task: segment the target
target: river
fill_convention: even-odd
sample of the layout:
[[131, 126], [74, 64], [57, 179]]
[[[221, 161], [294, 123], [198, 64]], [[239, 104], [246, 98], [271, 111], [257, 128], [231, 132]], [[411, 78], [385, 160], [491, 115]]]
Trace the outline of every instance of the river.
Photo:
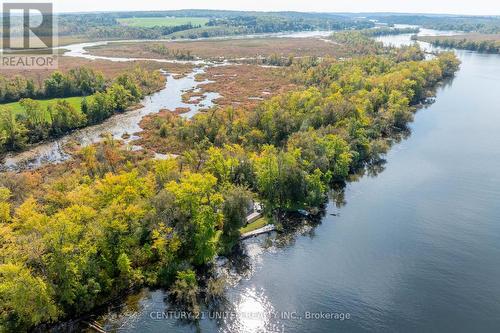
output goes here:
[[36, 145], [23, 152], [7, 155], [0, 167], [0, 171], [14, 171], [37, 168], [44, 165], [60, 163], [72, 157], [66, 151], [65, 146], [70, 143], [77, 143], [82, 146], [92, 144], [101, 140], [103, 134], [108, 133], [117, 139], [121, 139], [126, 134], [128, 138], [124, 142], [129, 145], [131, 150], [140, 148], [129, 143], [138, 138], [136, 134], [141, 131], [139, 124], [142, 118], [149, 114], [156, 113], [163, 109], [175, 110], [177, 108], [189, 108], [188, 112], [181, 115], [185, 117], [190, 117], [197, 113], [200, 109], [213, 107], [215, 99], [221, 96], [215, 92], [208, 92], [195, 104], [182, 102], [182, 94], [185, 92], [210, 82], [209, 80], [196, 81], [196, 76], [204, 72], [205, 66], [194, 68], [192, 72], [179, 78], [175, 74], [163, 72], [166, 77], [165, 88], [143, 99], [139, 108], [112, 116], [100, 124], [86, 127], [73, 132], [60, 138]]
[[[162, 63], [176, 63], [191, 64], [195, 67], [192, 72], [179, 78], [173, 73], [162, 72], [167, 78], [165, 87], [158, 92], [141, 100], [141, 107], [134, 110], [112, 116], [100, 124], [86, 127], [59, 138], [31, 146], [27, 150], [20, 153], [10, 153], [0, 163], [0, 172], [7, 171], [19, 171], [39, 168], [45, 165], [61, 163], [71, 158], [66, 148], [69, 143], [76, 143], [83, 146], [95, 143], [101, 140], [103, 134], [108, 133], [120, 140], [125, 133], [130, 137], [124, 142], [128, 144], [138, 137], [136, 133], [141, 131], [139, 124], [142, 118], [147, 115], [158, 112], [162, 109], [174, 110], [178, 108], [188, 108], [189, 112], [183, 113], [182, 117], [191, 117], [201, 109], [210, 108], [221, 95], [215, 92], [204, 93], [203, 97], [195, 103], [183, 103], [182, 94], [187, 91], [194, 90], [211, 81], [196, 81], [196, 76], [203, 73], [207, 66], [221, 66], [229, 64], [229, 62], [213, 63], [202, 60], [184, 61], [166, 59], [146, 58], [133, 58], [98, 56], [92, 55], [90, 48], [105, 45], [112, 43], [122, 43], [145, 42], [149, 40], [115, 40], [79, 43], [58, 47], [64, 51], [62, 56], [82, 58], [90, 60], [104, 60], [116, 62], [152, 61]], [[225, 37], [217, 37], [205, 38], [206, 40], [254, 38], [276, 37], [281, 38], [323, 37], [329, 35], [330, 31], [301, 31], [297, 32], [260, 34]], [[130, 145], [130, 149], [140, 149], [140, 147]]]
[[[349, 183], [339, 200], [330, 200], [321, 223], [286, 236], [263, 236], [245, 241], [245, 256], [230, 269], [233, 285], [228, 290], [223, 308], [236, 318], [204, 319], [192, 325], [175, 318], [165, 318], [162, 314], [170, 308], [163, 291], [144, 291], [127, 299], [118, 307], [96, 318], [104, 328], [121, 332], [332, 332], [499, 332], [500, 326], [500, 153], [500, 56], [474, 53], [469, 51], [455, 51], [463, 63], [454, 80], [438, 88], [436, 102], [418, 112], [411, 126], [411, 136], [393, 147], [387, 155], [383, 172]], [[400, 44], [409, 43], [409, 35], [378, 38], [386, 43]], [[337, 319], [306, 319], [307, 312], [316, 317], [334, 312]]]

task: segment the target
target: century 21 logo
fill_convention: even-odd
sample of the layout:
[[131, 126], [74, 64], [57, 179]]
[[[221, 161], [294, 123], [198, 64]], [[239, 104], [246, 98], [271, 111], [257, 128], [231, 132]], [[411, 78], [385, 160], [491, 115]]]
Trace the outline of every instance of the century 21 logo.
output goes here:
[[53, 7], [52, 3], [3, 3], [2, 9], [3, 29], [3, 52], [31, 49], [41, 49], [45, 48], [48, 52], [54, 45], [54, 24]]

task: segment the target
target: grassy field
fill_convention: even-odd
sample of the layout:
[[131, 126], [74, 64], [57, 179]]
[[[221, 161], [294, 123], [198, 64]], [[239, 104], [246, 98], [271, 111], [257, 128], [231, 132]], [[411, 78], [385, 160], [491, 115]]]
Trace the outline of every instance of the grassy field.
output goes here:
[[240, 233], [242, 234], [256, 230], [270, 224], [267, 218], [266, 217], [262, 217], [253, 222], [240, 229]]
[[183, 25], [191, 23], [193, 25], [199, 25], [204, 26], [209, 20], [208, 18], [196, 17], [135, 17], [133, 18], [125, 18], [117, 19], [120, 24], [134, 27], [138, 27], [149, 28], [159, 26], [169, 27]]
[[[38, 100], [44, 109], [49, 103], [54, 103], [58, 100], [67, 100], [71, 105], [77, 109], [80, 109], [82, 97], [71, 97], [67, 98], [60, 98], [44, 100]], [[11, 102], [13, 103], [1, 104], [0, 105], [0, 110], [2, 110], [8, 108], [12, 109], [16, 114], [20, 114], [24, 112], [24, 110], [22, 106], [21, 106], [19, 102]]]

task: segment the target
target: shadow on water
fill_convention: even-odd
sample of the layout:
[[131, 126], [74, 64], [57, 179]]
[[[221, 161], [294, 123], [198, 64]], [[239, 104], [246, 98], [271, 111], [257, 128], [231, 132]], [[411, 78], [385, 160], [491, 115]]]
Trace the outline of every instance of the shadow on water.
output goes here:
[[[298, 238], [306, 237], [312, 239], [317, 236], [316, 230], [325, 220], [326, 211], [326, 202], [317, 214], [305, 217], [297, 213], [289, 213], [284, 216], [280, 231], [262, 235], [240, 242], [226, 258], [221, 258], [212, 266], [203, 268], [203, 272], [197, 272], [199, 276], [204, 276], [205, 280], [200, 282], [200, 292], [199, 302], [201, 311], [199, 315], [190, 312], [174, 302], [167, 291], [162, 289], [151, 290], [146, 288], [130, 294], [121, 301], [112, 302], [104, 306], [87, 316], [61, 324], [51, 328], [51, 332], [76, 332], [88, 330], [88, 322], [98, 323], [108, 332], [134, 331], [138, 329], [137, 324], [147, 321], [158, 321], [158, 318], [151, 318], [151, 312], [156, 316], [160, 316], [163, 322], [181, 332], [202, 332], [208, 321], [216, 328], [231, 327], [240, 327], [238, 312], [235, 304], [228, 295], [227, 290], [237, 285], [242, 280], [251, 278], [255, 269], [255, 254], [251, 252], [258, 248], [262, 251], [278, 251], [294, 246]], [[358, 181], [364, 177], [376, 177], [385, 170], [386, 161], [385, 153], [381, 153], [350, 176], [348, 182], [333, 184], [329, 192], [327, 203], [332, 203], [338, 212], [328, 213], [333, 216], [339, 216], [338, 210], [346, 205], [346, 188], [350, 183]], [[227, 287], [223, 294], [211, 298], [206, 292], [206, 281], [211, 278], [222, 279]], [[411, 130], [407, 128], [398, 132], [387, 141], [389, 147], [402, 141], [411, 135]], [[147, 329], [149, 333], [156, 329]]]

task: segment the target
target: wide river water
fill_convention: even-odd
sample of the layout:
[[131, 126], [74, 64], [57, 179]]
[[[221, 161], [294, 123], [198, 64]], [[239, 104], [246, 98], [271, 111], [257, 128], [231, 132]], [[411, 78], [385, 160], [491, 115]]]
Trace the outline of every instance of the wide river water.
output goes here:
[[[365, 176], [347, 186], [340, 204], [331, 200], [321, 224], [287, 236], [263, 236], [245, 241], [245, 256], [230, 270], [233, 283], [226, 293], [226, 302], [220, 306], [230, 318], [201, 320], [190, 324], [175, 318], [167, 318], [162, 314], [170, 308], [163, 291], [144, 291], [125, 300], [121, 306], [98, 317], [97, 321], [106, 329], [121, 332], [368, 332], [500, 332], [500, 56], [463, 51], [455, 51], [462, 62], [461, 69], [454, 79], [438, 89], [435, 103], [418, 111], [411, 126], [411, 136], [393, 147], [386, 157], [385, 170], [375, 176]], [[308, 312], [317, 316], [319, 312], [339, 314], [337, 319], [306, 319]], [[409, 42], [409, 35], [379, 38], [398, 45]]]

